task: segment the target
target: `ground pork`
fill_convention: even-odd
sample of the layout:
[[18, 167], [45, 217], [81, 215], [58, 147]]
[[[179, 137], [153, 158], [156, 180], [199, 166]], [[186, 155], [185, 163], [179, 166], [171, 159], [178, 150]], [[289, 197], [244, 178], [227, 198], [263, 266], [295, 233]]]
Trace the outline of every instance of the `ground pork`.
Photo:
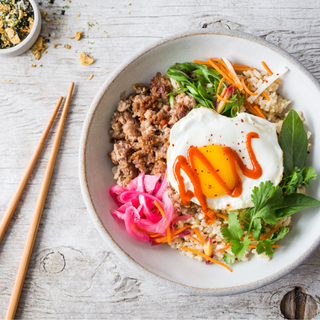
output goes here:
[[109, 133], [114, 144], [114, 149], [109, 155], [113, 163], [116, 165], [113, 170], [114, 177], [119, 185], [125, 186], [141, 172], [148, 174], [159, 174], [165, 172], [166, 166], [166, 155], [169, 145], [170, 129], [176, 122], [188, 114], [189, 112], [196, 104], [195, 100], [184, 93], [178, 94], [175, 98], [175, 104], [171, 107], [167, 98], [167, 94], [172, 90], [171, 82], [157, 73], [155, 77], [151, 79], [149, 87], [145, 87], [140, 84], [134, 86], [136, 93], [131, 95], [126, 99], [123, 94], [116, 110], [111, 120], [111, 129]]

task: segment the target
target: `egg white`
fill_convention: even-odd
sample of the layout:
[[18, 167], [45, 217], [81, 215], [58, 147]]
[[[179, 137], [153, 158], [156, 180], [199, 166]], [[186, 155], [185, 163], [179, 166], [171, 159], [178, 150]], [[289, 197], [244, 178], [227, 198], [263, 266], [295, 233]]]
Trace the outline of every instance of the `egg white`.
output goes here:
[[[270, 180], [274, 185], [278, 185], [282, 179], [283, 171], [283, 154], [278, 142], [276, 131], [276, 124], [268, 122], [267, 120], [245, 113], [240, 113], [236, 118], [229, 118], [221, 115], [207, 108], [202, 107], [193, 110], [185, 117], [180, 120], [172, 127], [170, 135], [170, 146], [167, 153], [167, 177], [172, 187], [178, 192], [178, 184], [174, 177], [173, 168], [174, 162], [177, 156], [181, 155], [187, 158], [187, 151], [190, 146], [200, 147], [212, 144], [230, 147], [236, 151], [248, 168], [253, 168], [246, 149], [246, 135], [250, 132], [255, 132], [259, 134], [259, 138], [252, 139], [252, 147], [258, 161], [263, 171], [262, 176], [258, 179], [251, 179], [243, 175], [241, 177], [243, 190], [241, 195], [235, 198], [225, 195], [214, 198], [207, 198], [208, 208], [217, 209], [235, 210], [254, 206], [251, 200], [251, 196], [253, 188], [261, 183]], [[182, 171], [186, 190], [195, 191], [188, 176]], [[199, 204], [199, 202], [195, 197], [190, 200], [195, 203]]]

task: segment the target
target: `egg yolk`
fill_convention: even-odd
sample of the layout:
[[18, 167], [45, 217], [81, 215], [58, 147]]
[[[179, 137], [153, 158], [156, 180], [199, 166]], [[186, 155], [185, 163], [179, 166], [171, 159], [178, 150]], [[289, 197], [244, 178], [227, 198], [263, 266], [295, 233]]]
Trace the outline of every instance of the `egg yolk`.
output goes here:
[[[197, 148], [208, 160], [222, 179], [227, 185], [231, 190], [235, 187], [236, 181], [236, 177], [234, 176], [229, 157], [223, 150], [223, 147], [218, 145], [210, 145]], [[228, 192], [216, 179], [208, 169], [202, 161], [195, 157], [194, 160], [194, 164], [195, 170], [199, 177], [202, 191], [205, 196], [209, 198], [213, 198], [221, 196], [227, 194]], [[240, 175], [239, 168], [237, 164], [237, 171]]]

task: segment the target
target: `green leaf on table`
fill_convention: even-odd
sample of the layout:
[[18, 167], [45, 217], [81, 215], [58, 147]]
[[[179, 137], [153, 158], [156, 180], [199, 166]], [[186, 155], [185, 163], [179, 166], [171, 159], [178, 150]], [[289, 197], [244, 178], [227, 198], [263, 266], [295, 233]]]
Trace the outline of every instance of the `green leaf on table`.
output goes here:
[[307, 140], [307, 135], [304, 129], [303, 123], [296, 111], [292, 109], [287, 116], [282, 125], [282, 128], [279, 137], [279, 144], [283, 152], [284, 164], [284, 171], [285, 175], [289, 175], [293, 172], [295, 167], [299, 169], [303, 169], [306, 164], [308, 143]]

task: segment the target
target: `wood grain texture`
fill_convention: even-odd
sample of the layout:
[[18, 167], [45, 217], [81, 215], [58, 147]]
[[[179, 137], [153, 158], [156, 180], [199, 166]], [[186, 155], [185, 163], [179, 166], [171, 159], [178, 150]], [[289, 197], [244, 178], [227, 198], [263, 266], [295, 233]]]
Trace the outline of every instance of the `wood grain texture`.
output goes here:
[[[62, 0], [55, 0], [53, 6], [44, 0], [41, 9], [46, 10], [51, 21], [43, 23], [43, 35], [50, 39], [47, 52], [38, 62], [28, 53], [16, 58], [0, 58], [0, 219], [4, 213], [46, 123], [59, 96], [66, 91], [71, 81], [77, 82], [71, 104], [48, 196], [17, 313], [19, 319], [133, 319], [277, 319], [281, 318], [280, 303], [284, 295], [296, 287], [302, 287], [320, 304], [320, 248], [299, 267], [282, 279], [266, 287], [240, 295], [216, 298], [191, 296], [151, 283], [125, 265], [102, 241], [91, 221], [81, 196], [78, 175], [78, 147], [82, 124], [92, 99], [107, 76], [125, 59], [144, 46], [172, 33], [216, 27], [246, 31], [259, 36], [285, 49], [297, 58], [320, 80], [320, 2], [316, 0], [223, 1], [195, 0], [174, 1], [132, 0], [130, 6], [124, 0], [74, 0], [70, 3]], [[0, 246], [0, 318], [4, 317], [18, 267], [34, 207], [54, 136], [52, 131], [37, 164], [6, 234]], [[81, 66], [78, 57], [81, 51], [92, 54], [96, 60], [91, 66]], [[77, 31], [83, 31], [84, 38], [77, 42], [72, 38]], [[62, 7], [67, 5], [64, 16], [60, 14]], [[95, 75], [91, 81], [87, 80], [91, 73]], [[67, 50], [65, 44], [71, 45], [73, 49]], [[54, 44], [63, 44], [54, 50]], [[88, 22], [96, 24], [89, 28]]]

